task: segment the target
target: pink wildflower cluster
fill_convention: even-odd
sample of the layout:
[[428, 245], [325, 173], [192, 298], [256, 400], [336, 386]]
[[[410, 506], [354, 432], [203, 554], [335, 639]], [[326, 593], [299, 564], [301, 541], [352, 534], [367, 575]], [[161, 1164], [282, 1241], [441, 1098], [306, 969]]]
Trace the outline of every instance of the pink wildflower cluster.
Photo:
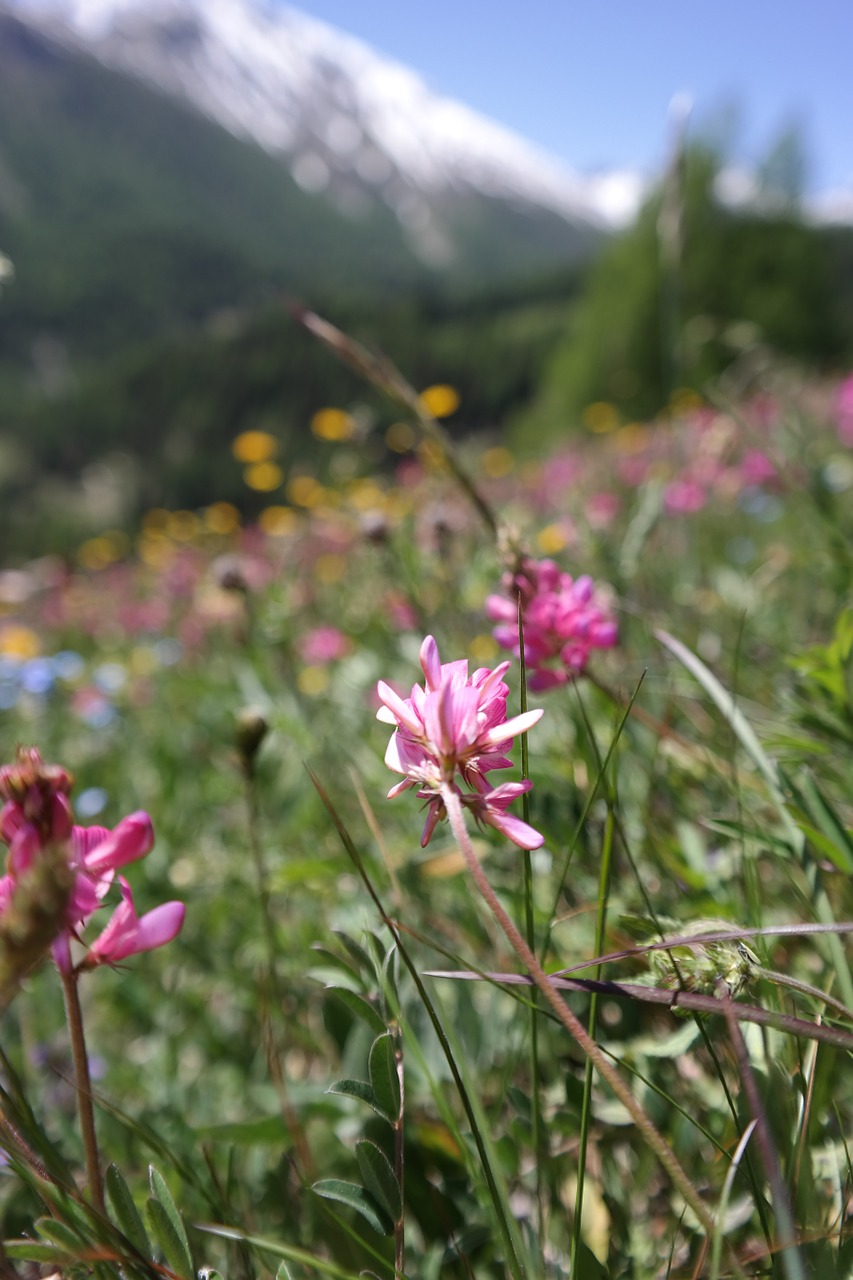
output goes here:
[[531, 672], [527, 684], [533, 691], [543, 691], [566, 683], [584, 670], [593, 649], [613, 647], [618, 639], [617, 623], [597, 596], [593, 580], [587, 575], [574, 578], [549, 559], [538, 561], [525, 558], [516, 572], [506, 573], [503, 580], [505, 595], [490, 595], [485, 602], [486, 617], [498, 624], [492, 633], [500, 645], [519, 657], [518, 607], [520, 599], [524, 642], [524, 662]]
[[[123, 819], [113, 831], [99, 826], [83, 827], [74, 825], [69, 795], [73, 784], [72, 776], [59, 766], [45, 764], [36, 748], [19, 748], [15, 763], [0, 768], [0, 840], [8, 846], [7, 871], [0, 879], [0, 921], [14, 911], [16, 894], [24, 877], [34, 870], [49, 848], [65, 847], [71, 885], [63, 920], [58, 921], [52, 948], [54, 961], [63, 973], [72, 971], [70, 939], [76, 938], [101, 903], [119, 868], [146, 855], [155, 843], [150, 817], [140, 810]], [[183, 926], [185, 907], [180, 901], [167, 902], [138, 918], [129, 884], [119, 875], [122, 900], [99, 937], [91, 944], [80, 968], [90, 968], [105, 963], [116, 963], [136, 953], [153, 949], [172, 941]]]
[[838, 437], [842, 444], [853, 446], [853, 374], [841, 381], [837, 389], [835, 399], [835, 408]]
[[[410, 698], [403, 699], [381, 680], [376, 688], [382, 704], [376, 718], [395, 726], [384, 760], [389, 768], [405, 777], [388, 792], [389, 799], [412, 787], [427, 801], [427, 816], [421, 842], [426, 847], [440, 819], [447, 817], [443, 790], [450, 787], [478, 822], [494, 827], [521, 848], [531, 850], [540, 847], [545, 838], [526, 823], [506, 812], [510, 804], [533, 786], [530, 781], [508, 782], [493, 788], [487, 776], [491, 771], [511, 767], [512, 761], [505, 756], [513, 738], [529, 729], [543, 714], [539, 709], [506, 719], [508, 688], [502, 679], [510, 664], [505, 662], [493, 670], [482, 667], [469, 676], [467, 659], [442, 664], [434, 637], [428, 636], [421, 645], [420, 658], [425, 684], [413, 686]], [[457, 780], [463, 781], [470, 790], [463, 791]]]

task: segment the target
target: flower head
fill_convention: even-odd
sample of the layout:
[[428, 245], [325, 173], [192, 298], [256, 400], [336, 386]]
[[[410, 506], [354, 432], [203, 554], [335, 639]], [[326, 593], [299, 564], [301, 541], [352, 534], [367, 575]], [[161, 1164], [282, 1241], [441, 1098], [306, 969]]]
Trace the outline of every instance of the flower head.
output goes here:
[[[69, 795], [72, 785], [71, 775], [59, 766], [45, 764], [36, 748], [19, 749], [15, 764], [0, 767], [0, 799], [5, 801], [0, 814], [0, 840], [9, 847], [6, 875], [0, 878], [0, 939], [11, 953], [16, 945], [32, 962], [40, 957], [32, 954], [37, 937], [40, 953], [50, 946], [56, 965], [66, 973], [72, 969], [71, 938], [79, 938], [91, 916], [99, 909], [119, 869], [149, 853], [154, 844], [154, 833], [149, 815], [140, 811], [127, 816], [112, 830], [101, 826], [83, 827], [74, 825]], [[158, 946], [174, 937], [183, 923], [184, 904], [169, 903], [136, 921], [126, 882], [121, 879], [123, 900], [86, 962], [87, 967]], [[163, 921], [176, 926], [173, 933], [162, 926]]]
[[[376, 688], [382, 704], [376, 718], [396, 726], [385, 755], [386, 765], [404, 778], [389, 791], [389, 799], [412, 787], [428, 802], [428, 816], [421, 845], [427, 845], [440, 818], [445, 816], [442, 788], [451, 785], [458, 791], [457, 776], [472, 790], [462, 794], [465, 802], [474, 805], [477, 817], [515, 839], [513, 823], [504, 813], [506, 803], [529, 788], [529, 784], [506, 784], [520, 789], [509, 795], [504, 788], [493, 789], [485, 776], [493, 770], [512, 767], [508, 754], [514, 737], [526, 731], [540, 719], [542, 710], [532, 710], [507, 720], [506, 707], [509, 690], [502, 678], [511, 664], [505, 662], [493, 670], [481, 667], [470, 677], [467, 659], [442, 664], [434, 637], [425, 638], [419, 655], [425, 684], [413, 686], [410, 697], [404, 700], [382, 680]], [[525, 839], [537, 841], [521, 847], [538, 847], [543, 838], [521, 822], [526, 832]]]
[[524, 662], [531, 672], [528, 682], [530, 690], [540, 691], [560, 685], [583, 672], [593, 649], [614, 647], [618, 639], [618, 627], [588, 575], [574, 578], [548, 559], [537, 561], [524, 558], [516, 572], [505, 575], [503, 584], [507, 594], [488, 596], [485, 605], [486, 615], [497, 624], [492, 633], [499, 644], [520, 657], [518, 622], [519, 601], [522, 615], [524, 642]]

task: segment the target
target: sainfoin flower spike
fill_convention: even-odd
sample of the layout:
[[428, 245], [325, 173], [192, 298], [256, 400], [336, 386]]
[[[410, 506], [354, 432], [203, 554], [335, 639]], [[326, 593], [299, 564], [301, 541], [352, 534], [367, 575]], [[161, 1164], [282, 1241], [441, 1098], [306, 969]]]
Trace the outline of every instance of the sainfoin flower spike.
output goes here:
[[[427, 817], [421, 843], [425, 848], [440, 820], [446, 817], [442, 786], [453, 786], [478, 822], [495, 827], [523, 849], [537, 849], [545, 839], [529, 825], [505, 812], [510, 802], [531, 788], [530, 782], [508, 783], [494, 789], [486, 776], [494, 770], [512, 767], [507, 754], [513, 738], [531, 728], [542, 716], [541, 708], [506, 719], [508, 687], [502, 679], [510, 664], [506, 661], [493, 670], [481, 667], [470, 677], [467, 660], [442, 664], [435, 639], [428, 635], [421, 646], [420, 659], [425, 684], [413, 686], [410, 697], [405, 700], [382, 680], [376, 688], [382, 705], [376, 718], [395, 727], [384, 758], [389, 768], [404, 776], [388, 793], [389, 799], [412, 787], [427, 803]], [[459, 780], [467, 786], [467, 792], [459, 788]]]
[[[146, 855], [155, 844], [151, 817], [141, 810], [123, 819], [115, 828], [74, 826], [69, 796], [73, 783], [72, 776], [58, 766], [45, 764], [36, 749], [20, 749], [15, 764], [0, 767], [0, 840], [9, 846], [6, 873], [0, 880], [0, 934], [21, 928], [20, 910], [25, 903], [28, 915], [33, 915], [33, 895], [41, 894], [44, 902], [58, 900], [55, 882], [62, 880], [62, 893], [47, 936], [41, 911], [44, 949], [50, 944], [55, 963], [65, 974], [72, 970], [71, 939], [79, 939], [90, 918], [100, 908], [118, 870]], [[183, 924], [185, 908], [181, 902], [169, 902], [138, 919], [127, 882], [120, 878], [123, 901], [80, 967], [89, 968], [163, 945], [175, 937]]]
[[587, 574], [574, 578], [549, 559], [537, 561], [524, 557], [516, 571], [507, 573], [503, 578], [504, 595], [490, 595], [485, 602], [486, 617], [499, 624], [492, 633], [500, 646], [520, 656], [518, 614], [520, 605], [524, 640], [524, 663], [529, 668], [528, 689], [539, 692], [564, 684], [584, 671], [593, 649], [614, 647], [618, 640], [618, 628], [604, 601], [602, 594]]

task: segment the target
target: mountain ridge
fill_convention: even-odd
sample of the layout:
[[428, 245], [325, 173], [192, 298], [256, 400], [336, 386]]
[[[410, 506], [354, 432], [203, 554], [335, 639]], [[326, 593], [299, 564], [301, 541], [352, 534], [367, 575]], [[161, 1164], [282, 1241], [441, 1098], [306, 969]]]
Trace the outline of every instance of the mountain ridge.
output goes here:
[[186, 100], [231, 131], [286, 159], [296, 181], [311, 192], [326, 191], [341, 204], [373, 197], [388, 203], [427, 258], [441, 256], [437, 233], [429, 224], [435, 198], [472, 188], [487, 196], [545, 207], [576, 223], [602, 228], [624, 223], [634, 214], [644, 186], [637, 174], [612, 173], [590, 178], [579, 176], [519, 136], [454, 100], [432, 92], [417, 72], [378, 53], [365, 43], [293, 8], [245, 0], [6, 0], [11, 11], [65, 41], [87, 50], [107, 65], [133, 74], [162, 91]]

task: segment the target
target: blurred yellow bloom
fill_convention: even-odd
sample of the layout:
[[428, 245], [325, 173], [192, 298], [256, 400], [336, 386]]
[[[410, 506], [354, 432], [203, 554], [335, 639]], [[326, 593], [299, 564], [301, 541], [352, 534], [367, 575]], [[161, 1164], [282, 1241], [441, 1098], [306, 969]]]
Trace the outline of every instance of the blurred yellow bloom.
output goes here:
[[338, 408], [325, 408], [316, 412], [311, 419], [311, 429], [313, 434], [319, 438], [329, 441], [341, 441], [349, 439], [354, 429], [354, 420], [351, 414]]
[[482, 459], [482, 468], [485, 475], [489, 478], [498, 478], [508, 475], [514, 468], [514, 458], [510, 450], [503, 446], [496, 446], [486, 450]]
[[442, 418], [450, 416], [458, 409], [460, 402], [459, 394], [454, 387], [446, 384], [436, 384], [425, 389], [420, 395], [419, 399], [424, 410], [433, 417]]
[[583, 411], [581, 416], [584, 426], [590, 431], [596, 433], [606, 433], [615, 429], [619, 426], [619, 414], [615, 407], [608, 402], [601, 401], [590, 404]]
[[537, 536], [536, 541], [540, 550], [548, 555], [557, 553], [565, 548], [569, 540], [565, 529], [559, 523], [552, 523], [541, 530]]
[[394, 452], [405, 453], [412, 450], [416, 441], [415, 432], [410, 423], [403, 421], [399, 421], [392, 424], [387, 430], [385, 437], [387, 446]]
[[296, 682], [300, 692], [308, 696], [316, 696], [323, 693], [328, 687], [330, 680], [329, 672], [326, 668], [308, 666], [299, 671]]
[[37, 656], [40, 651], [41, 646], [39, 638], [35, 632], [24, 625], [13, 624], [0, 628], [0, 654], [26, 661]]
[[198, 534], [202, 525], [199, 517], [194, 511], [180, 510], [170, 514], [166, 528], [166, 533], [177, 542], [191, 542]]
[[647, 448], [651, 441], [652, 432], [650, 427], [641, 423], [634, 422], [626, 425], [618, 430], [614, 440], [615, 446], [620, 453], [632, 454], [641, 452]]
[[161, 569], [169, 563], [173, 556], [173, 544], [163, 533], [153, 532], [142, 533], [137, 542], [137, 554], [144, 564], [153, 569]]
[[142, 519], [142, 528], [146, 531], [163, 531], [167, 528], [170, 514], [167, 510], [160, 508], [154, 508], [145, 513]]
[[314, 575], [319, 582], [325, 585], [333, 585], [342, 581], [347, 573], [347, 562], [344, 556], [334, 553], [327, 553], [318, 557], [314, 566]]
[[681, 387], [674, 390], [670, 397], [669, 408], [677, 416], [686, 415], [701, 408], [704, 403], [702, 396], [690, 388]]
[[317, 506], [323, 499], [324, 489], [314, 477], [309, 475], [297, 475], [292, 477], [287, 486], [287, 495], [291, 503], [295, 505], [309, 508]]
[[248, 430], [238, 435], [232, 442], [232, 454], [237, 460], [246, 464], [256, 464], [265, 462], [275, 456], [278, 451], [278, 441], [270, 433], [260, 430]]
[[221, 501], [212, 504], [206, 508], [203, 517], [205, 528], [210, 532], [216, 534], [227, 534], [233, 532], [239, 527], [240, 519], [238, 509], [229, 502]]
[[352, 483], [347, 490], [347, 499], [351, 505], [360, 511], [366, 511], [384, 508], [385, 496], [383, 490], [371, 479], [360, 479]]
[[479, 634], [472, 639], [469, 646], [469, 650], [473, 660], [482, 665], [488, 665], [495, 657], [499, 651], [498, 645], [492, 636], [488, 634]]
[[284, 478], [282, 469], [278, 464], [268, 461], [259, 461], [245, 468], [243, 478], [248, 487], [259, 492], [269, 492], [279, 487], [282, 483]]
[[102, 569], [122, 558], [129, 550], [129, 539], [123, 531], [113, 530], [87, 540], [77, 550], [77, 560], [83, 568], [95, 571]]
[[265, 508], [259, 515], [258, 522], [262, 530], [270, 536], [286, 536], [295, 532], [299, 524], [299, 517], [293, 509], [285, 506], [276, 505]]

